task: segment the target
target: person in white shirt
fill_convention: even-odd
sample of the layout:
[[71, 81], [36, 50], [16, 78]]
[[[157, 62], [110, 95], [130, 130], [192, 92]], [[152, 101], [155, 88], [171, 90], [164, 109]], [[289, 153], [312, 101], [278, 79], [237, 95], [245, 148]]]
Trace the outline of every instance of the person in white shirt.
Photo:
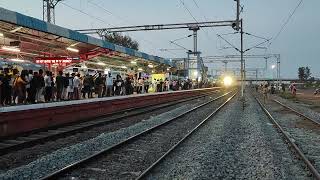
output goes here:
[[52, 86], [51, 88], [52, 81], [52, 77], [51, 79], [50, 72], [48, 71], [46, 71], [46, 74], [44, 78], [45, 90], [45, 102], [49, 102], [51, 100], [52, 94]]
[[105, 84], [107, 93], [106, 93], [108, 97], [113, 95], [113, 79], [111, 73], [109, 73], [106, 77], [106, 79]]
[[80, 95], [79, 94], [81, 81], [80, 78], [80, 74], [78, 74], [74, 77], [73, 81], [74, 93], [74, 98], [75, 100], [79, 100], [80, 99]]
[[75, 74], [76, 73], [72, 73], [68, 80], [69, 80], [69, 83], [67, 88], [68, 96], [68, 100], [72, 100], [74, 97], [74, 80], [73, 82]]

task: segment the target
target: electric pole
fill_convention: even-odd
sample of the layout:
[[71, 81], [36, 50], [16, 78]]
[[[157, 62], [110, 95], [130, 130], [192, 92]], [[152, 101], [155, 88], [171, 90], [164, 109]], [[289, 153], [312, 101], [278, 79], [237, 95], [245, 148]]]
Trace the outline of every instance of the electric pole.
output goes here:
[[57, 4], [61, 1], [63, 0], [43, 0], [43, 21], [45, 21], [49, 23], [55, 24], [55, 8]]

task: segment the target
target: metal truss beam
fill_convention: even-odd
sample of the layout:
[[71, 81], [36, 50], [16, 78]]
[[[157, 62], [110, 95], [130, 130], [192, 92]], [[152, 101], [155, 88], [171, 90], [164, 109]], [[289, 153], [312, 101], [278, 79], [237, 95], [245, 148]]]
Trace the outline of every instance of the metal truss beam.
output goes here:
[[77, 31], [86, 34], [103, 34], [116, 32], [120, 32], [141, 31], [152, 31], [159, 30], [180, 29], [187, 29], [192, 30], [207, 27], [213, 27], [230, 26], [235, 28], [236, 24], [236, 21], [230, 20], [226, 20], [228, 21], [217, 21], [199, 22], [185, 23], [165, 24], [142, 25], [136, 26], [129, 26], [117, 27], [109, 28], [93, 29], [89, 29], [75, 30]]

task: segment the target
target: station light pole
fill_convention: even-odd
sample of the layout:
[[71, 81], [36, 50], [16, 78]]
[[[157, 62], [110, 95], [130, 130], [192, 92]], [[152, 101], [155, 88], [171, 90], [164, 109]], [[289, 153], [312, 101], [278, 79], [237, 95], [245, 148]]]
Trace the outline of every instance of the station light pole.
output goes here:
[[[244, 53], [243, 48], [243, 21], [241, 18], [240, 22], [240, 26], [241, 42], [241, 51], [240, 49], [241, 57], [241, 97], [244, 97], [244, 88], [245, 72], [244, 61], [243, 57]], [[239, 0], [238, 1], [239, 3]]]

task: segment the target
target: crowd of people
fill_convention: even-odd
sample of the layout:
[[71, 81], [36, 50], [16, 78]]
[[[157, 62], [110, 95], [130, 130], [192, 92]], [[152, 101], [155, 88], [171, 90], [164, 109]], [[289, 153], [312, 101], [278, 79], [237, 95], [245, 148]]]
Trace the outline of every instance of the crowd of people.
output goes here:
[[75, 100], [91, 98], [98, 97], [96, 98], [115, 96], [121, 96], [134, 94], [149, 93], [150, 88], [155, 92], [186, 90], [197, 87], [199, 86], [190, 80], [181, 80], [157, 79], [151, 80], [151, 78], [147, 77], [136, 78], [135, 76], [128, 76], [124, 79], [119, 75], [113, 78], [111, 74], [103, 75], [100, 73], [93, 76], [88, 74], [83, 76], [77, 73], [64, 73], [60, 70], [56, 76], [52, 72], [40, 70], [35, 72], [31, 70], [22, 70], [21, 74], [17, 69], [13, 69], [11, 73], [8, 69], [4, 69], [4, 73], [0, 75], [0, 106], [7, 106], [19, 104], [31, 104], [47, 102]]
[[[257, 92], [260, 92], [263, 96], [264, 101], [265, 103], [268, 98], [268, 94], [275, 94], [277, 90], [277, 85], [273, 84], [270, 85], [269, 83], [263, 83], [265, 84], [256, 85], [255, 87]], [[291, 83], [289, 86], [289, 90], [292, 95], [295, 96], [296, 96], [297, 88], [295, 83]], [[285, 84], [282, 83], [278, 88], [279, 92], [282, 91], [283, 93], [286, 92], [286, 88]]]

